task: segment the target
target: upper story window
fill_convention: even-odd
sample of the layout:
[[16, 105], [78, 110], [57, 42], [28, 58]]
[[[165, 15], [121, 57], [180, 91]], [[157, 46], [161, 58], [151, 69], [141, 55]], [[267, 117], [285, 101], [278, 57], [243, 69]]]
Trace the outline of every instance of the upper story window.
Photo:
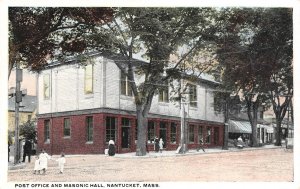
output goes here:
[[64, 121], [64, 137], [70, 137], [70, 131], [71, 133], [70, 124], [70, 119], [69, 118], [65, 118]]
[[189, 96], [190, 106], [195, 107], [197, 107], [197, 86], [195, 85], [190, 84], [188, 85], [189, 89]]
[[93, 66], [94, 65], [90, 64], [86, 66], [85, 67], [84, 83], [84, 90], [85, 94], [89, 94], [93, 93]]
[[50, 76], [49, 74], [45, 74], [43, 77], [43, 92], [44, 96], [43, 94], [45, 100], [49, 99], [50, 97]]
[[121, 79], [120, 77], [121, 83], [121, 94], [124, 95], [128, 96], [132, 96], [133, 94], [132, 90], [130, 86], [130, 81], [129, 81], [127, 76], [122, 72], [121, 73]]
[[169, 102], [169, 91], [168, 82], [165, 82], [163, 87], [159, 89], [159, 102]]

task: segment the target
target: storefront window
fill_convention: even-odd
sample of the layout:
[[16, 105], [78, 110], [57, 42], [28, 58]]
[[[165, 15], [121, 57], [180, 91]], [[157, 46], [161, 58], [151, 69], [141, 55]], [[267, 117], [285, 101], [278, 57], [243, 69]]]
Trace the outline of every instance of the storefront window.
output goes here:
[[148, 143], [154, 143], [155, 131], [155, 125], [153, 121], [148, 121]]
[[171, 129], [170, 136], [171, 142], [172, 144], [176, 144], [176, 123], [172, 122], [171, 125]]
[[189, 143], [194, 143], [194, 125], [189, 125], [189, 134], [188, 132], [189, 139]]
[[211, 128], [207, 128], [206, 139], [206, 144], [210, 144], [211, 142]]
[[93, 117], [87, 117], [86, 120], [86, 131], [87, 141], [93, 141]]
[[109, 140], [114, 140], [112, 141], [116, 142], [116, 118], [114, 117], [106, 117], [106, 141], [108, 144]]

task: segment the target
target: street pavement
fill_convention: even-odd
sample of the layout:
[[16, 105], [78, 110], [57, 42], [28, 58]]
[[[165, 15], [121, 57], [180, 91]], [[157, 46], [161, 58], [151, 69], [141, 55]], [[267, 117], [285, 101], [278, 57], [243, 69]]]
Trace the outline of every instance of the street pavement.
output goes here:
[[257, 181], [278, 182], [293, 182], [293, 152], [282, 147], [277, 147], [273, 145], [267, 145], [257, 148], [247, 148], [241, 149], [231, 148], [227, 151], [220, 148], [213, 148], [205, 149], [205, 152], [201, 151], [191, 150], [185, 154], [176, 154], [176, 151], [164, 151], [161, 153], [150, 152], [146, 156], [138, 157], [134, 153], [116, 154], [114, 157], [101, 154], [89, 155], [66, 155], [67, 162], [65, 166], [65, 170], [63, 174], [59, 174], [58, 166], [56, 160], [59, 156], [55, 155], [49, 160], [48, 169], [46, 175], [33, 175], [34, 160], [30, 163], [26, 162], [23, 169], [8, 170], [8, 182], [83, 182], [156, 182], [179, 181], [228, 181], [233, 182], [240, 181], [259, 182]]

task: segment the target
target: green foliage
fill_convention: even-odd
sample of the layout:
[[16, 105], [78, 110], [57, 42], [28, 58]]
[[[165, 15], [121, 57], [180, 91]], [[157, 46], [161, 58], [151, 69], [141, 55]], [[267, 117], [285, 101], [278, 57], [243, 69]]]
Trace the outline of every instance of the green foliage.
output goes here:
[[23, 63], [25, 67], [29, 67], [33, 70], [39, 70], [44, 67], [51, 58], [57, 58], [56, 56], [59, 51], [72, 54], [81, 53], [86, 49], [86, 44], [82, 38], [82, 34], [89, 32], [91, 26], [98, 24], [102, 24], [111, 20], [113, 13], [112, 8], [66, 8], [38, 7], [9, 7], [9, 74], [16, 61]]
[[35, 125], [36, 123], [37, 122], [29, 121], [24, 124], [20, 126], [20, 136], [26, 138], [30, 140], [33, 140], [35, 143], [37, 138], [37, 133]]
[[13, 132], [9, 131], [8, 132], [8, 144], [9, 146], [13, 144]]

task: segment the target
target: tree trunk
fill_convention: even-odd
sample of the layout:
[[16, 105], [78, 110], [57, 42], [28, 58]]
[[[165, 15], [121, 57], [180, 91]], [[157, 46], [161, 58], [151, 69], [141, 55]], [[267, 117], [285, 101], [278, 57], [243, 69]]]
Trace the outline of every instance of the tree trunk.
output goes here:
[[[258, 144], [257, 135], [257, 108], [256, 110], [253, 114], [253, 117], [251, 126], [252, 130], [252, 134], [251, 138], [252, 144], [253, 147], [257, 147], [259, 143]], [[254, 109], [253, 110], [254, 112]]]
[[276, 138], [275, 146], [281, 146], [282, 132], [281, 123], [280, 118], [276, 118], [276, 127], [275, 140]]
[[229, 98], [225, 97], [225, 102], [223, 111], [224, 117], [224, 132], [223, 147], [222, 149], [224, 150], [228, 150], [228, 141], [229, 135], [228, 131], [229, 123], [229, 118], [228, 103], [228, 99]]
[[252, 101], [252, 96], [247, 98], [246, 97], [247, 108], [247, 112], [248, 116], [251, 126], [252, 132], [251, 139], [251, 143], [252, 147], [256, 147], [258, 146], [257, 135], [257, 120], [258, 104], [258, 100], [257, 98], [255, 102]]
[[137, 109], [136, 113], [137, 115], [137, 119], [138, 137], [136, 147], [136, 156], [142, 156], [146, 155], [146, 142], [147, 137], [146, 137], [148, 121], [147, 117], [148, 113], [146, 114], [147, 115], [143, 114], [142, 107], [141, 105], [136, 105]]

